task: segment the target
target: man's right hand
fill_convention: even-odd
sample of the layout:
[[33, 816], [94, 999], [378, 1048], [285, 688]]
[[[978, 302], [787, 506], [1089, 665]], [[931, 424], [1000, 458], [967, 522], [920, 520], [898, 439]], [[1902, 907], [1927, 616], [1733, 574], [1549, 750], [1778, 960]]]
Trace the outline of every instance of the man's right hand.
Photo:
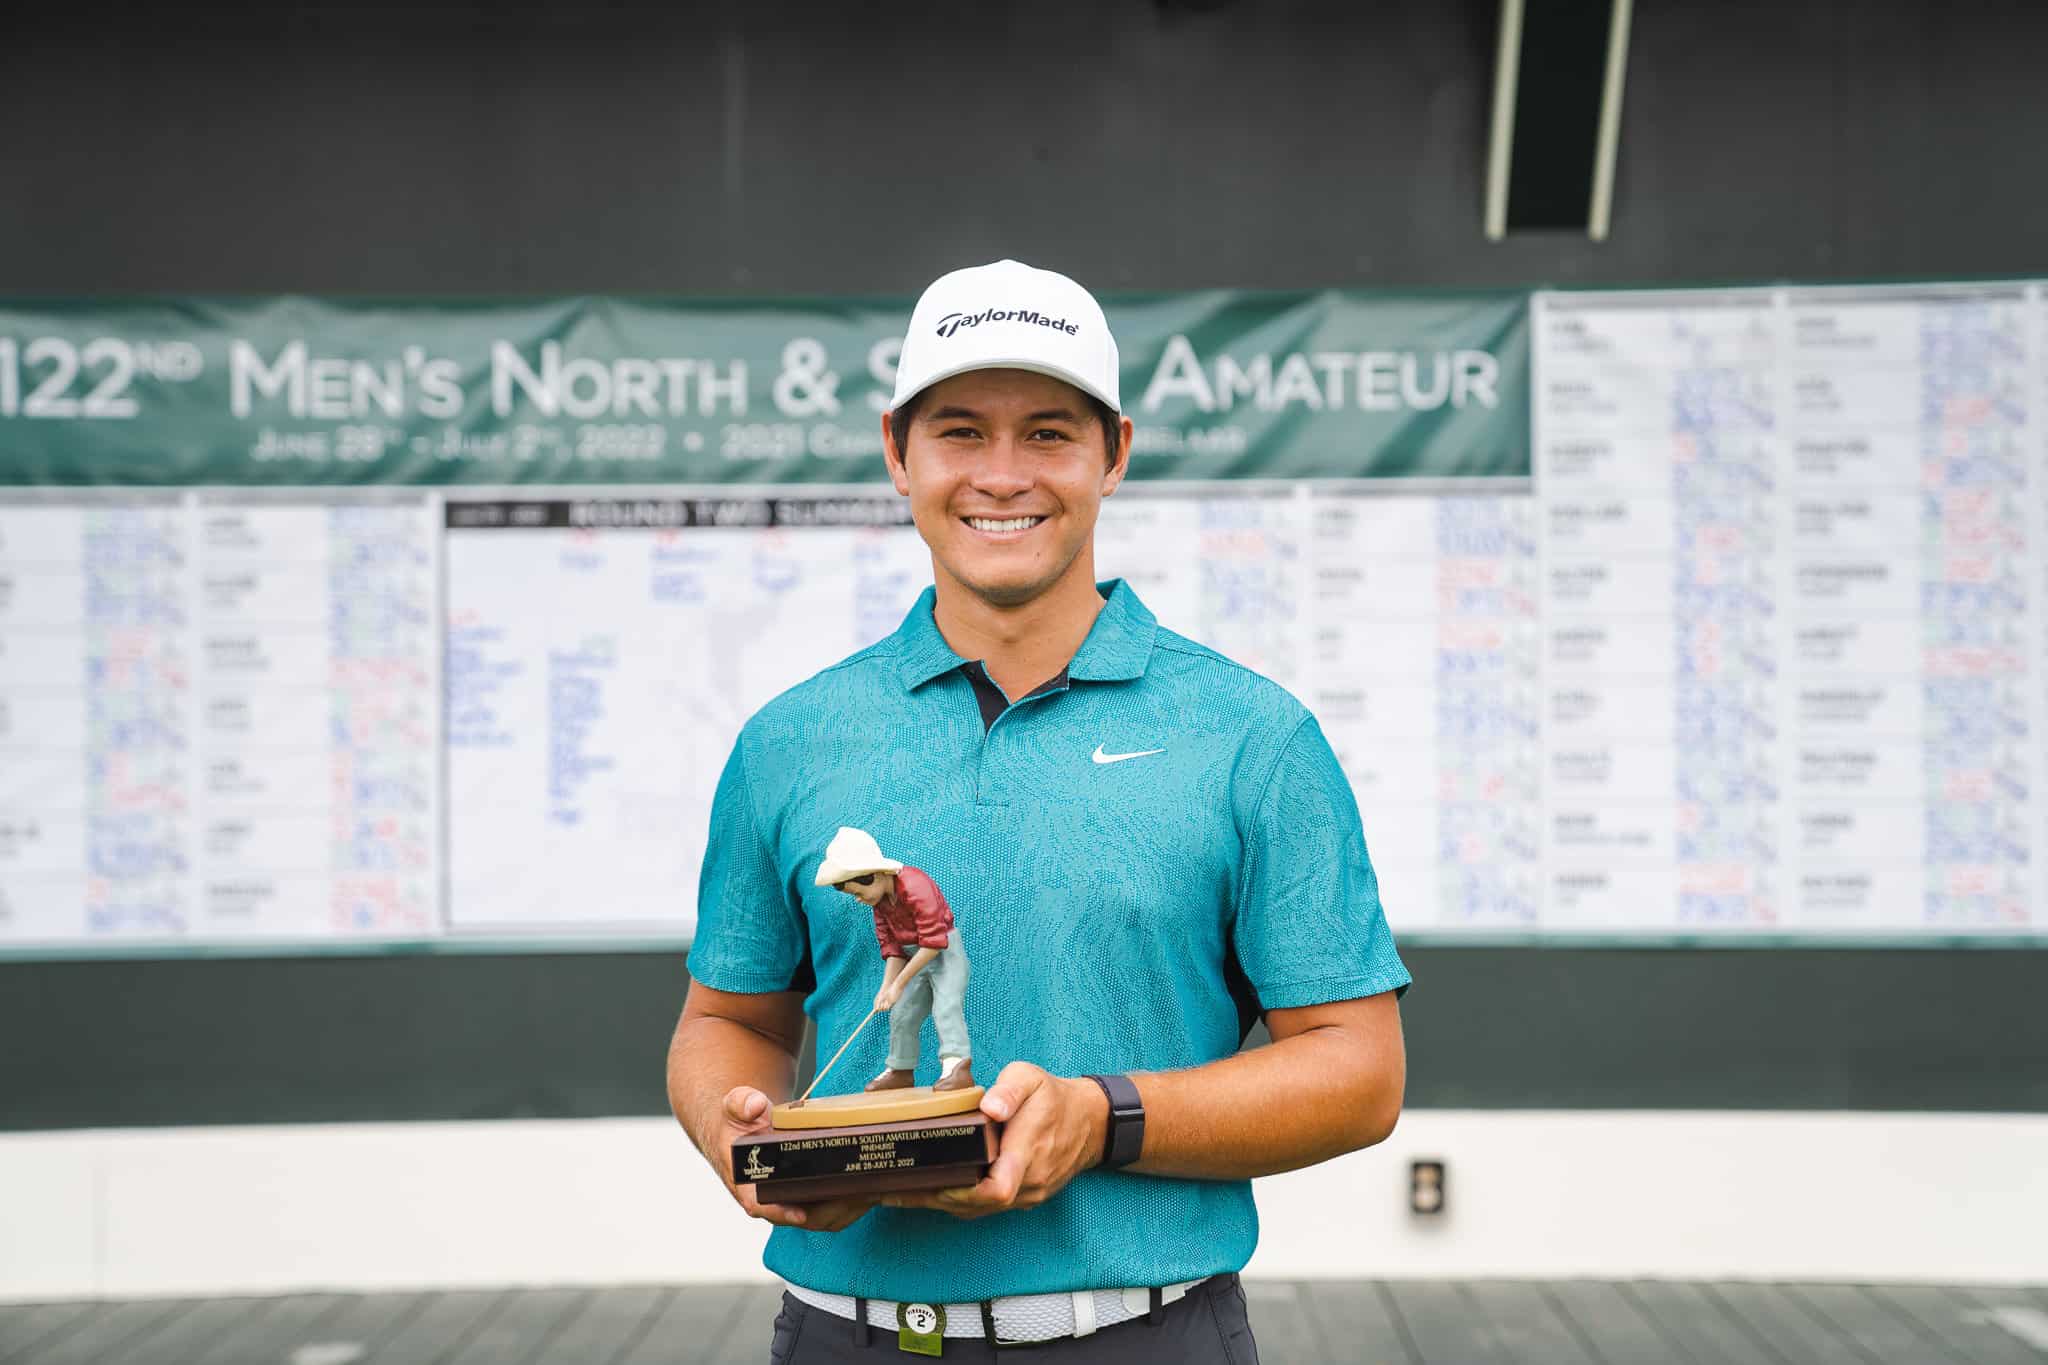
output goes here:
[[876, 1205], [876, 1198], [831, 1199], [802, 1204], [763, 1203], [756, 1197], [754, 1184], [735, 1185], [731, 1166], [733, 1142], [770, 1129], [772, 1102], [766, 1094], [747, 1085], [731, 1089], [723, 1099], [724, 1138], [716, 1145], [716, 1168], [736, 1202], [750, 1216], [778, 1225], [797, 1227], [818, 1232], [835, 1232], [852, 1224]]

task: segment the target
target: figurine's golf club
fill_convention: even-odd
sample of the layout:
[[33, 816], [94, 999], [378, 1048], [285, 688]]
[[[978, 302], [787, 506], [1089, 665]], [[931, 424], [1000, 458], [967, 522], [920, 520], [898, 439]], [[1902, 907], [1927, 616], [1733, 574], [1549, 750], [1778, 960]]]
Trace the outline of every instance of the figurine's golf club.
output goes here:
[[811, 1093], [837, 1062], [868, 1022], [881, 1012], [880, 1006], [873, 1008], [852, 1033], [827, 1065], [815, 1077], [802, 1096], [795, 1101], [792, 1107], [800, 1107], [807, 1101]]

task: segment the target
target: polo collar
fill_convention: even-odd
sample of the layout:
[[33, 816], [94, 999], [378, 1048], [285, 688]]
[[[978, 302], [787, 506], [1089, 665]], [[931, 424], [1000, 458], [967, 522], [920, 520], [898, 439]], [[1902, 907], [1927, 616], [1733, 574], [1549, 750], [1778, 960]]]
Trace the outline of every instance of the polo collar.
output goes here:
[[[1156, 618], [1124, 579], [1118, 578], [1096, 583], [1098, 591], [1106, 599], [1089, 632], [1065, 671], [1071, 679], [1101, 681], [1126, 680], [1142, 676], [1149, 662], [1157, 627]], [[954, 652], [938, 629], [934, 620], [935, 586], [926, 586], [895, 633], [899, 677], [909, 691], [969, 661]]]
[[894, 634], [899, 671], [904, 687], [913, 690], [929, 680], [968, 662], [952, 650], [936, 626], [933, 614], [936, 594], [935, 586], [927, 585]]
[[1073, 679], [1107, 681], [1141, 678], [1150, 660], [1157, 626], [1156, 619], [1125, 580], [1118, 578], [1096, 584], [1107, 600], [1068, 668], [1068, 675]]

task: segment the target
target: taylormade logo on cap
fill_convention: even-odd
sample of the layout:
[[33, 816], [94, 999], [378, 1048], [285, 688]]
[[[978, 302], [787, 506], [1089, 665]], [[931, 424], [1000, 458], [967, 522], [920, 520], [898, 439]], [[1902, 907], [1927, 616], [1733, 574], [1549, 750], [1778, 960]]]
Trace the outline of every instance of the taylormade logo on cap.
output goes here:
[[1027, 311], [988, 309], [976, 314], [952, 313], [941, 319], [936, 330], [941, 337], [950, 337], [964, 327], [974, 327], [986, 322], [1012, 321], [1043, 326], [1061, 330], [1070, 335], [1079, 335], [1079, 326], [1062, 318], [1057, 319], [1045, 316], [1034, 310]]
[[1064, 275], [1005, 260], [949, 273], [934, 281], [918, 300], [903, 338], [891, 408], [899, 408], [929, 386], [957, 375], [983, 369], [1015, 368], [1044, 374], [1065, 381], [1120, 413], [1119, 352], [1099, 303], [1085, 288]]

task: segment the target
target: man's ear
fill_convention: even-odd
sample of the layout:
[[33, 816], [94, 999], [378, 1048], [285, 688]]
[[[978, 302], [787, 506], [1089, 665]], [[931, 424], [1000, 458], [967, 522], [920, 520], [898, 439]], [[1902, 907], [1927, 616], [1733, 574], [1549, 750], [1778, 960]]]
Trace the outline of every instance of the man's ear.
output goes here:
[[1128, 416], [1120, 418], [1118, 449], [1116, 455], [1105, 475], [1101, 495], [1107, 496], [1114, 492], [1128, 473], [1135, 424]]
[[907, 469], [903, 459], [903, 453], [897, 449], [891, 422], [892, 412], [883, 412], [880, 419], [885, 462], [891, 481], [899, 495], [908, 496], [909, 492]]

